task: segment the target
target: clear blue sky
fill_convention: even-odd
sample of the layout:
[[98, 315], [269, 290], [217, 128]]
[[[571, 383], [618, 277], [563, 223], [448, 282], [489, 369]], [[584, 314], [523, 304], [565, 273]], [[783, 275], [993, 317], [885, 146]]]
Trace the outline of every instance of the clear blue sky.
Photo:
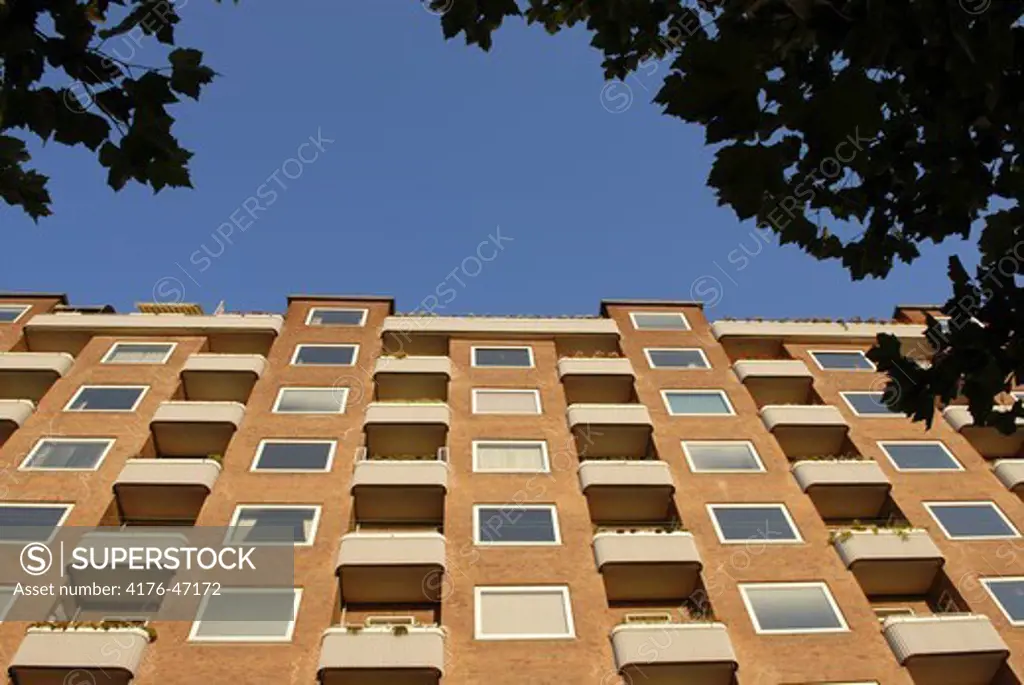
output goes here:
[[[183, 296], [210, 308], [225, 299], [229, 310], [281, 310], [289, 292], [392, 294], [401, 310], [413, 310], [446, 279], [457, 295], [440, 313], [594, 313], [601, 297], [712, 298], [709, 316], [888, 316], [894, 303], [943, 301], [949, 296], [944, 264], [954, 245], [931, 247], [913, 267], [899, 266], [888, 280], [853, 283], [837, 263], [817, 263], [793, 247], [757, 246], [754, 229], [717, 204], [704, 183], [712, 160], [701, 130], [665, 116], [651, 102], [666, 68], [653, 64], [627, 82], [635, 98], [630, 106], [621, 87], [605, 93], [599, 58], [581, 31], [555, 36], [515, 23], [499, 32], [491, 54], [442, 38], [438, 21], [414, 0], [384, 0], [366, 3], [311, 0], [289, 12], [274, 3], [215, 4], [210, 0], [180, 0], [179, 42], [205, 50], [208, 63], [222, 74], [199, 101], [179, 105], [177, 135], [196, 154], [192, 166], [195, 189], [153, 193], [137, 186], [115, 194], [105, 184], [105, 174], [86, 152], [53, 145], [36, 156], [41, 170], [50, 173], [55, 215], [37, 225], [5, 206], [0, 209], [5, 244], [0, 256], [0, 289], [63, 291], [77, 303], [108, 303], [129, 311], [135, 302]], [[511, 241], [477, 272], [476, 250], [498, 227]], [[137, 47], [121, 46], [119, 55], [135, 49], [134, 62], [160, 62], [163, 52], [151, 38]], [[207, 260], [222, 249], [212, 236], [234, 214], [241, 221], [220, 256]], [[317, 131], [332, 142], [301, 150], [308, 163], [284, 164]], [[253, 223], [242, 204], [262, 186], [265, 206]]]

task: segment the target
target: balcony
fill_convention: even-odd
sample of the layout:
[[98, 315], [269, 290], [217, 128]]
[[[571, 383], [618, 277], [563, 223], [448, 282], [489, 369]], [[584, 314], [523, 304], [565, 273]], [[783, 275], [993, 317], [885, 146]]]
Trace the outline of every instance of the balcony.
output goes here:
[[438, 602], [440, 598], [446, 564], [446, 550], [445, 537], [440, 532], [353, 532], [342, 537], [336, 567], [336, 574], [339, 579], [341, 601], [350, 603], [407, 603]]
[[793, 465], [792, 472], [801, 489], [810, 497], [823, 519], [860, 519], [877, 517], [887, 500], [892, 485], [878, 464], [873, 461], [832, 460], [826, 461], [800, 461]]
[[908, 669], [915, 685], [990, 685], [1008, 657], [1009, 649], [986, 616], [971, 614], [950, 614], [930, 616], [893, 616], [886, 619], [883, 625], [883, 633], [899, 663]]
[[849, 426], [838, 409], [830, 405], [769, 405], [761, 408], [759, 413], [765, 426], [777, 439], [784, 453], [791, 459], [841, 453], [846, 441]]
[[615, 320], [603, 318], [543, 318], [505, 317], [390, 316], [383, 321], [382, 333], [403, 336], [430, 335], [445, 335], [494, 336], [506, 338], [520, 336], [535, 337], [539, 335], [554, 336], [588, 336], [592, 335], [619, 336], [619, 330]]
[[675, 489], [669, 465], [665, 462], [658, 460], [587, 460], [580, 465], [578, 472], [582, 491], [587, 499], [592, 520], [621, 522], [661, 521], [667, 519]]
[[735, 374], [748, 390], [758, 406], [773, 405], [803, 404], [807, 402], [813, 381], [813, 375], [802, 360], [742, 360], [732, 364]]
[[245, 405], [235, 402], [167, 401], [160, 404], [150, 422], [158, 455], [169, 457], [192, 457], [224, 454], [232, 437], [239, 427], [245, 414]]
[[141, 627], [113, 627], [106, 629], [83, 627], [36, 627], [29, 629], [10, 662], [7, 672], [15, 685], [52, 685], [101, 682], [113, 685], [128, 685], [135, 677], [150, 641], [150, 635]]
[[356, 519], [362, 521], [393, 522], [442, 521], [448, 481], [449, 467], [446, 460], [446, 449], [438, 450], [438, 455], [429, 459], [415, 460], [404, 458], [367, 458], [366, 448], [360, 448], [357, 452], [351, 491], [354, 498]]
[[0, 400], [0, 446], [31, 416], [35, 409], [34, 403], [29, 400]]
[[[195, 546], [195, 542], [182, 532], [167, 532], [168, 528], [161, 526], [130, 525], [119, 528], [99, 528], [83, 533], [77, 542], [77, 547], [87, 550], [89, 554], [100, 560], [108, 557], [115, 548], [171, 549]], [[81, 569], [72, 568], [70, 559], [66, 570], [69, 584], [84, 587], [118, 585], [123, 588], [134, 582], [168, 582], [179, 573], [179, 569], [148, 568], [132, 567], [122, 564], [114, 568], [106, 565], [102, 567], [87, 566]], [[130, 615], [144, 615], [156, 613], [163, 598], [123, 592], [112, 596], [93, 596], [80, 593], [74, 600], [80, 620], [98, 620], [111, 615], [115, 609]]]
[[390, 627], [370, 627], [354, 629], [338, 627], [328, 629], [322, 636], [318, 676], [321, 685], [437, 685], [444, 674], [445, 634], [440, 627], [409, 626], [402, 633]]
[[567, 418], [581, 456], [602, 456], [630, 458], [641, 458], [649, 455], [653, 425], [647, 407], [641, 404], [573, 404], [568, 407]]
[[944, 564], [944, 557], [925, 530], [897, 531], [880, 529], [876, 531], [842, 531], [837, 534], [833, 544], [846, 567], [854, 574], [866, 595], [870, 596], [891, 595], [924, 595], [929, 591], [937, 574]]
[[376, 399], [388, 401], [400, 401], [404, 399], [430, 398], [442, 402], [447, 402], [447, 388], [451, 373], [451, 360], [446, 356], [406, 356], [404, 357], [381, 357], [377, 359], [374, 372]]
[[724, 347], [731, 358], [736, 359], [746, 356], [770, 356], [779, 352], [784, 342], [791, 342], [800, 344], [815, 343], [874, 343], [879, 333], [892, 334], [899, 340], [905, 354], [920, 345], [925, 339], [925, 326], [894, 323], [862, 323], [835, 321], [812, 322], [784, 321], [723, 320], [711, 323], [711, 330], [714, 336]]
[[93, 336], [198, 336], [207, 338], [209, 349], [217, 353], [253, 354], [266, 355], [283, 326], [283, 317], [275, 314], [221, 314], [217, 315], [157, 314], [103, 314], [57, 313], [37, 315], [28, 320], [24, 328], [24, 334], [29, 349], [33, 351], [79, 353]]
[[684, 532], [644, 532], [633, 533], [599, 532], [594, 537], [593, 544], [597, 567], [604, 580], [609, 601], [683, 600], [693, 592], [699, 579], [702, 563], [692, 534]]
[[635, 372], [628, 358], [572, 358], [560, 358], [557, 367], [569, 404], [624, 404], [634, 399], [634, 388]]
[[65, 375], [71, 369], [75, 358], [65, 353], [6, 352], [0, 354], [0, 399], [27, 399], [37, 403], [56, 381]]
[[229, 401], [247, 403], [256, 382], [262, 375], [266, 366], [266, 360], [262, 355], [226, 354], [194, 354], [189, 356], [181, 372], [182, 385], [186, 399], [192, 401]]
[[982, 456], [986, 458], [1014, 457], [1020, 454], [1024, 445], [1024, 431], [1019, 427], [1024, 426], [1024, 419], [1016, 419], [1017, 429], [1012, 435], [1004, 435], [995, 428], [991, 427], [978, 427], [974, 425], [973, 418], [967, 405], [955, 405], [946, 408], [943, 412], [943, 416], [952, 428], [963, 435]]
[[221, 466], [217, 461], [209, 459], [186, 459], [163, 458], [159, 459], [129, 459], [113, 484], [113, 492], [122, 520], [134, 522], [177, 522], [188, 525], [195, 521], [206, 498], [212, 490], [221, 472]]
[[617, 669], [627, 683], [649, 683], [653, 685], [732, 685], [738, 665], [725, 625], [718, 623], [679, 623], [623, 624], [611, 629], [611, 640]]
[[1008, 459], [996, 461], [993, 467], [993, 471], [997, 478], [1011, 491], [1020, 496], [1024, 496], [1024, 459]]
[[437, 402], [371, 402], [367, 407], [364, 422], [367, 448], [370, 454], [390, 455], [403, 454], [436, 454], [438, 449], [445, 447], [451, 414], [447, 403]]

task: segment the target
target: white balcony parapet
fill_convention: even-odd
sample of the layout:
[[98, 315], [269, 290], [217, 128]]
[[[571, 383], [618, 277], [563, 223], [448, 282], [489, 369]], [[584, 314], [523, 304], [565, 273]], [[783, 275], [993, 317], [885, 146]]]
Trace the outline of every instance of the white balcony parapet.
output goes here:
[[530, 318], [504, 317], [390, 316], [385, 318], [381, 332], [399, 335], [431, 334], [435, 335], [486, 334], [500, 335], [508, 337], [546, 335], [619, 335], [619, 330], [615, 320], [603, 318]]

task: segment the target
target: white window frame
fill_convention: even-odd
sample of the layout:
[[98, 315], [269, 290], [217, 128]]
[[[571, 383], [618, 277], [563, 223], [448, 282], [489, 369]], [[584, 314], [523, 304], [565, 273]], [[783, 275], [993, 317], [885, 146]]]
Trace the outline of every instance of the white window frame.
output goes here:
[[[764, 463], [754, 443], [749, 440], [684, 440], [680, 441], [684, 456], [692, 473], [758, 474], [767, 472]], [[697, 469], [689, 449], [689, 445], [745, 445], [749, 447], [758, 466], [758, 469]]]
[[[761, 503], [706, 503], [706, 509], [720, 543], [724, 545], [752, 545], [769, 544], [774, 545], [801, 544], [805, 542], [786, 505], [779, 502], [765, 502]], [[727, 539], [715, 515], [715, 511], [720, 509], [781, 509], [784, 518], [795, 535], [794, 539], [779, 540], [767, 539]]]
[[[329, 439], [303, 439], [281, 438], [264, 438], [258, 443], [249, 471], [254, 473], [271, 474], [315, 474], [331, 472], [337, 449], [337, 440]], [[310, 444], [330, 444], [326, 465], [321, 469], [283, 469], [257, 468], [264, 448], [267, 443]]]
[[[711, 370], [712, 367], [704, 349], [699, 347], [655, 347], [651, 348], [644, 348], [644, 354], [649, 368], [653, 370], [690, 371]], [[704, 367], [655, 366], [653, 362], [650, 352], [697, 352], [704, 362]]]
[[[551, 469], [549, 455], [546, 440], [506, 439], [480, 439], [472, 441], [472, 467], [474, 473], [549, 473]], [[478, 451], [479, 445], [495, 444], [540, 445], [544, 468], [539, 470], [531, 469], [482, 469], [479, 464]]]
[[[472, 414], [507, 416], [535, 416], [543, 414], [543, 408], [539, 389], [533, 388], [471, 388]], [[535, 404], [537, 411], [532, 413], [524, 412], [494, 412], [488, 411], [482, 412], [478, 410], [478, 392], [499, 393], [507, 394], [514, 393], [524, 393], [528, 392], [533, 394], [535, 398]]]
[[0, 304], [0, 309], [5, 310], [10, 310], [19, 309], [21, 310], [12, 321], [0, 321], [0, 325], [13, 325], [23, 318], [26, 313], [31, 310], [32, 304], [12, 303], [5, 302]]
[[[293, 617], [288, 623], [287, 635], [278, 637], [258, 636], [211, 636], [201, 637], [197, 635], [201, 622], [201, 617], [209, 602], [210, 595], [205, 595], [201, 601], [191, 626], [187, 640], [189, 642], [238, 642], [261, 643], [269, 642], [278, 643], [292, 641], [296, 622], [303, 592], [303, 588], [292, 588], [294, 599]], [[279, 592], [286, 588], [221, 588], [221, 594], [267, 594]]]
[[1016, 582], [1024, 584], [1024, 576], [993, 576], [980, 579], [982, 585], [995, 605], [996, 605], [1009, 623], [1014, 626], [1024, 626], [1024, 618], [1015, 619], [1004, 606], [993, 591], [990, 585], [1008, 582]]
[[[116, 341], [109, 348], [101, 360], [101, 364], [124, 365], [165, 365], [174, 352], [178, 344], [177, 342], [128, 341]], [[170, 346], [161, 361], [111, 361], [111, 359], [120, 345], [130, 345], [142, 347], [157, 347]]]
[[877, 419], [906, 418], [904, 414], [900, 412], [892, 412], [872, 414], [862, 414], [858, 412], [852, 403], [848, 399], [848, 395], [870, 395], [878, 394], [884, 396], [884, 391], [874, 391], [870, 390], [866, 391], [844, 390], [839, 393], [841, 398], [852, 414], [860, 418]]
[[[64, 512], [47, 539], [40, 542], [48, 543], [53, 540], [59, 530], [65, 523], [75, 505], [73, 504], [61, 502], [31, 502], [9, 501], [0, 501], [0, 507], [17, 508], [53, 508], [64, 507]], [[0, 546], [7, 545], [17, 545], [24, 546], [32, 543], [21, 540], [5, 540], [0, 537]]]
[[[754, 583], [742, 583], [738, 585], [741, 597], [756, 634], [776, 635], [799, 634], [820, 634], [849, 632], [849, 626], [827, 583], [823, 581], [811, 581], [809, 582], [776, 582]], [[747, 592], [748, 588], [754, 589], [767, 588], [820, 588], [842, 626], [835, 628], [762, 629]]]
[[[669, 416], [678, 417], [716, 417], [735, 416], [736, 412], [734, 407], [725, 390], [721, 389], [664, 389], [660, 391], [663, 403]], [[694, 413], [678, 414], [673, 412], [668, 399], [669, 394], [687, 394], [691, 395], [698, 394], [715, 394], [719, 394], [724, 400], [728, 413]]]
[[[356, 343], [297, 343], [290, 359], [289, 365], [293, 366], [321, 368], [326, 367], [337, 367], [346, 368], [355, 366], [358, 360], [360, 345]], [[352, 360], [349, 364], [308, 364], [310, 363], [297, 364], [296, 361], [300, 353], [303, 348], [337, 348], [339, 347], [348, 347], [353, 349]]]
[[[965, 470], [962, 464], [948, 447], [940, 440], [880, 440], [875, 442], [878, 447], [886, 457], [896, 471], [910, 473], [944, 473], [961, 472]], [[901, 468], [886, 448], [886, 444], [911, 445], [938, 445], [950, 458], [954, 464], [954, 468]]]
[[[116, 438], [70, 437], [40, 437], [18, 467], [19, 471], [75, 472], [94, 472], [100, 468], [116, 441]], [[44, 443], [107, 443], [95, 465], [89, 468], [32, 467], [28, 464], [36, 455]]]
[[[474, 639], [479, 640], [495, 641], [508, 640], [545, 640], [576, 639], [576, 633], [568, 585], [528, 585], [524, 586], [474, 586]], [[561, 595], [566, 618], [567, 634], [549, 633], [491, 634], [482, 634], [482, 624], [481, 599], [484, 594], [522, 594], [548, 593]]]
[[270, 509], [313, 510], [314, 514], [309, 531], [308, 539], [302, 542], [287, 543], [283, 542], [245, 542], [244, 545], [258, 547], [310, 547], [314, 544], [322, 512], [322, 505], [301, 504], [257, 503], [238, 503], [235, 508], [229, 523], [223, 544], [228, 545], [231, 539], [233, 530], [237, 527], [242, 511], [247, 508]]
[[[820, 370], [828, 372], [846, 372], [869, 373], [877, 372], [877, 367], [866, 355], [862, 350], [840, 349], [815, 349], [813, 350], [808, 350], [808, 354], [818, 368]], [[858, 354], [869, 364], [871, 368], [863, 369], [836, 369], [824, 367], [816, 355], [820, 353], [829, 354]]]
[[[634, 330], [639, 331], [661, 331], [678, 332], [691, 331], [692, 328], [684, 312], [660, 311], [630, 311], [629, 317]], [[649, 314], [669, 316], [678, 316], [684, 324], [684, 328], [642, 328], [637, 325], [636, 314]]]
[[[504, 503], [484, 503], [474, 504], [472, 509], [473, 539], [475, 545], [486, 547], [511, 547], [558, 546], [562, 544], [557, 507], [554, 503], [528, 504], [522, 504], [511, 502]], [[554, 536], [554, 541], [539, 541], [535, 542], [525, 541], [482, 541], [480, 534], [480, 522], [479, 513], [480, 509], [504, 509], [508, 511], [535, 510], [550, 510]]]
[[[150, 386], [146, 385], [84, 384], [78, 388], [71, 398], [63, 408], [63, 412], [80, 413], [134, 413], [148, 393]], [[98, 389], [96, 388], [119, 389], [141, 389], [142, 391], [131, 408], [127, 409], [72, 409], [70, 408], [84, 391], [88, 389]]]
[[[921, 503], [946, 537], [951, 540], [988, 540], [1015, 539], [1021, 537], [1020, 531], [996, 503], [991, 500], [987, 501], [926, 501]], [[954, 536], [950, 534], [932, 508], [933, 506], [948, 507], [970, 507], [987, 506], [994, 510], [1002, 521], [1012, 530], [1014, 534], [1000, 535], [984, 535]]]
[[[308, 311], [305, 322], [305, 326], [331, 328], [329, 327], [350, 328], [365, 327], [368, 316], [368, 309], [355, 307], [311, 307]], [[362, 313], [359, 324], [316, 324], [312, 323], [313, 315], [319, 311], [344, 311], [353, 312], [357, 311]]]
[[[535, 360], [532, 346], [526, 345], [473, 345], [471, 348], [471, 365], [473, 368], [492, 369], [520, 369], [535, 368]], [[486, 365], [478, 365], [476, 355], [477, 351], [482, 349], [487, 350], [493, 349], [498, 350], [507, 350], [514, 349], [519, 350], [524, 349], [528, 351], [529, 366]]]
[[[278, 393], [272, 406], [272, 413], [286, 415], [306, 415], [310, 416], [325, 415], [333, 415], [344, 414], [347, 408], [347, 404], [350, 388], [346, 387], [320, 386], [283, 386], [279, 388]], [[338, 411], [279, 411], [279, 407], [284, 394], [290, 390], [313, 390], [322, 391], [331, 390], [332, 393], [339, 392], [343, 392], [343, 397]]]

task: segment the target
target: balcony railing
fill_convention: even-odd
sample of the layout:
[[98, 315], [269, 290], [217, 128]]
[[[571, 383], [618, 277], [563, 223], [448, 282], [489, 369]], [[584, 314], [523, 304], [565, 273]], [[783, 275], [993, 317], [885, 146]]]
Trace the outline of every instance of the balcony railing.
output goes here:
[[841, 453], [845, 443], [849, 427], [839, 410], [832, 405], [768, 405], [761, 408], [759, 413], [766, 428], [775, 436], [787, 457], [791, 459]]
[[741, 360], [733, 364], [734, 372], [751, 394], [759, 407], [767, 405], [780, 405], [806, 403], [813, 381], [813, 375], [802, 360]]
[[266, 367], [266, 359], [262, 355], [246, 354], [194, 354], [189, 356], [181, 372], [182, 385], [186, 399], [194, 401], [229, 401], [247, 403], [255, 384], [263, 374]]
[[77, 678], [77, 682], [103, 682], [115, 685], [127, 685], [135, 678], [151, 639], [149, 633], [142, 627], [77, 627], [54, 624], [53, 627], [30, 627], [10, 662], [8, 672], [15, 685], [67, 685]]
[[332, 627], [322, 635], [318, 676], [321, 685], [353, 685], [357, 683], [378, 683], [392, 685], [436, 685], [444, 675], [445, 635], [442, 628], [419, 626], [371, 627]]
[[0, 446], [32, 415], [35, 410], [35, 406], [33, 402], [29, 400], [0, 400]]
[[860, 519], [877, 517], [888, 499], [891, 483], [877, 463], [871, 460], [818, 460], [814, 461], [799, 461], [792, 466], [792, 473], [804, 492], [812, 499], [822, 518], [827, 519]]
[[418, 603], [439, 601], [444, 582], [443, 576], [446, 568], [446, 544], [444, 535], [437, 532], [420, 531], [400, 532], [370, 532], [358, 531], [342, 536], [336, 567], [342, 602], [365, 603]]
[[1024, 459], [1006, 459], [996, 461], [993, 465], [993, 471], [997, 478], [1011, 491], [1015, 493], [1019, 496], [1024, 495]]
[[150, 423], [158, 455], [170, 457], [192, 457], [224, 454], [232, 437], [238, 429], [245, 415], [245, 405], [234, 402], [166, 401], [159, 405]]
[[925, 530], [875, 528], [861, 531], [834, 530], [832, 534], [834, 546], [847, 568], [854, 574], [866, 595], [872, 596], [893, 595], [923, 595], [928, 592], [945, 561], [942, 553]]
[[675, 488], [669, 465], [665, 462], [657, 460], [587, 460], [580, 465], [578, 472], [581, 488], [587, 499], [592, 521], [653, 521], [664, 520], [670, 509]]
[[627, 682], [637, 683], [649, 680], [654, 683], [690, 683], [704, 685], [732, 685], [738, 662], [725, 625], [712, 622], [689, 623], [629, 623], [616, 626], [610, 634], [617, 669]]
[[653, 424], [647, 407], [642, 404], [571, 404], [567, 410], [567, 419], [581, 457], [595, 456], [599, 457], [617, 455], [630, 458], [644, 457], [649, 454]]
[[158, 459], [129, 459], [112, 486], [122, 520], [137, 522], [176, 522], [188, 524], [195, 521], [203, 504], [219, 478], [221, 467], [217, 460], [207, 459], [162, 458]]
[[893, 616], [884, 620], [883, 633], [899, 663], [908, 669], [915, 685], [993, 685], [995, 677], [1007, 659], [1010, 650], [986, 616], [971, 614], [952, 614], [928, 616]]
[[993, 427], [981, 426], [975, 426], [974, 421], [969, 409], [966, 405], [954, 405], [944, 409], [943, 416], [948, 424], [966, 438], [977, 451], [985, 458], [994, 459], [1019, 456], [1024, 448], [1024, 419], [1016, 419], [1017, 429], [1011, 435], [1005, 435]]
[[692, 594], [698, 581], [702, 563], [692, 534], [685, 532], [661, 532], [640, 531], [623, 533], [613, 532], [598, 532], [593, 539], [595, 557], [598, 569], [603, 577], [609, 601], [681, 600]]
[[25, 399], [38, 403], [54, 383], [70, 371], [75, 359], [67, 353], [19, 352], [0, 352], [0, 399]]
[[431, 458], [410, 455], [382, 458], [369, 458], [366, 447], [359, 447], [357, 451], [351, 490], [354, 500], [357, 520], [370, 520], [382, 522], [419, 521], [439, 521], [443, 519], [445, 498], [448, 486], [449, 468], [447, 461], [447, 448], [439, 448]]

